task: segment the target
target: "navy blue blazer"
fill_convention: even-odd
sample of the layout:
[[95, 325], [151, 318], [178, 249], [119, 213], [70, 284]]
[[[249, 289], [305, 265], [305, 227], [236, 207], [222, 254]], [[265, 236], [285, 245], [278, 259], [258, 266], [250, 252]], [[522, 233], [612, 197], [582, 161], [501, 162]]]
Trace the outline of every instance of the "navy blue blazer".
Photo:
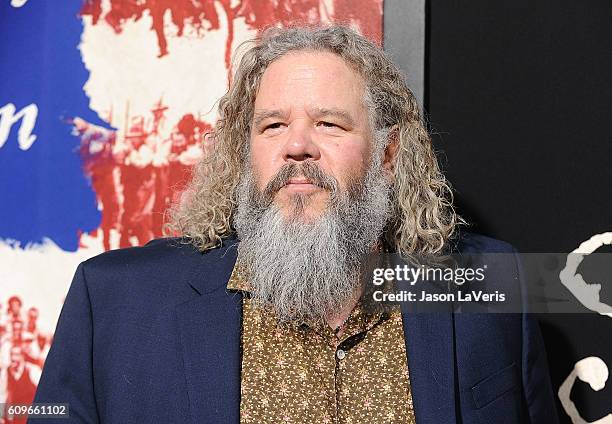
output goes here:
[[[237, 241], [227, 239], [222, 247], [203, 254], [188, 245], [181, 245], [174, 239], [159, 239], [141, 247], [106, 252], [79, 265], [65, 301], [34, 402], [69, 403], [70, 420], [43, 419], [40, 423], [239, 423], [240, 381], [241, 295], [225, 289], [236, 259]], [[543, 345], [536, 320], [525, 314], [457, 314], [438, 312], [402, 314], [416, 422], [421, 424], [461, 423], [465, 424], [556, 423], [557, 419]], [[481, 236], [465, 235], [458, 247], [463, 252], [512, 252], [512, 246]], [[517, 267], [507, 272], [519, 274]]]

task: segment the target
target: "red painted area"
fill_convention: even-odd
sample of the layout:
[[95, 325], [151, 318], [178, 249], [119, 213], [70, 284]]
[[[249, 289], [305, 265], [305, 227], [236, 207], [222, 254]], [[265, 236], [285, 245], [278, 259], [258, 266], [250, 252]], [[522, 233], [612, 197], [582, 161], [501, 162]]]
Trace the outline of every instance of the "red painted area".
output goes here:
[[84, 16], [91, 16], [95, 26], [103, 17], [103, 22], [112, 27], [116, 33], [121, 33], [126, 21], [139, 21], [146, 12], [152, 19], [152, 30], [156, 36], [159, 50], [158, 58], [169, 54], [168, 43], [169, 27], [175, 30], [177, 38], [183, 36], [185, 27], [190, 26], [201, 36], [205, 36], [205, 32], [218, 30], [221, 25], [220, 9], [229, 25], [225, 48], [225, 56], [226, 68], [229, 69], [234, 36], [234, 21], [242, 18], [250, 28], [259, 30], [272, 26], [288, 26], [296, 24], [314, 24], [327, 20], [356, 26], [362, 33], [378, 43], [382, 44], [382, 0], [364, 0], [357, 2], [353, 0], [332, 0], [333, 8], [327, 7], [326, 2], [319, 0], [242, 0], [238, 1], [226, 0], [148, 0], [144, 1], [132, 0], [110, 0], [110, 10], [103, 14], [102, 7], [102, 0], [85, 0], [80, 14]]
[[[160, 102], [152, 108], [150, 117], [131, 117], [129, 128], [119, 141], [116, 131], [93, 125], [79, 118], [73, 120], [74, 128], [81, 140], [80, 152], [85, 174], [89, 177], [102, 213], [100, 229], [105, 250], [115, 247], [125, 247], [144, 244], [153, 238], [162, 236], [163, 213], [184, 187], [190, 176], [192, 167], [201, 154], [200, 148], [206, 134], [212, 130], [210, 125], [191, 114], [184, 114], [167, 138], [161, 137], [159, 129], [165, 118], [166, 107]], [[118, 240], [118, 245], [112, 245], [113, 232]]]
[[370, 39], [376, 41], [379, 46], [382, 46], [383, 33], [382, 18], [383, 7], [382, 0], [378, 1], [360, 1], [357, 8], [355, 0], [334, 0], [334, 14], [338, 23], [352, 24], [356, 25], [361, 33]]

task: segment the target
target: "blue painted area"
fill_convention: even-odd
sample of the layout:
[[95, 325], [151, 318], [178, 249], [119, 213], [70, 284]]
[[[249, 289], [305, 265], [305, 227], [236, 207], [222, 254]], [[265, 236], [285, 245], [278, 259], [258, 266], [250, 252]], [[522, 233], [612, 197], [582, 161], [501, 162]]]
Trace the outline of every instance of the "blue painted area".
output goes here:
[[78, 153], [79, 139], [70, 134], [71, 128], [65, 118], [79, 116], [90, 122], [106, 126], [88, 106], [88, 100], [82, 89], [88, 77], [77, 47], [80, 41], [82, 24], [78, 15], [81, 5], [79, 0], [46, 1], [31, 0], [20, 8], [12, 8], [9, 1], [0, 1], [0, 92], [0, 107], [12, 102], [18, 110], [31, 103], [38, 104], [39, 112], [34, 132], [37, 139], [29, 150], [23, 151], [18, 147], [17, 137], [20, 121], [13, 126], [7, 142], [0, 149], [0, 239], [16, 239], [23, 245], [40, 242], [45, 238], [50, 238], [64, 250], [73, 251], [78, 248], [78, 234], [96, 229], [99, 225], [101, 217], [96, 205], [95, 195], [81, 168], [81, 161]]

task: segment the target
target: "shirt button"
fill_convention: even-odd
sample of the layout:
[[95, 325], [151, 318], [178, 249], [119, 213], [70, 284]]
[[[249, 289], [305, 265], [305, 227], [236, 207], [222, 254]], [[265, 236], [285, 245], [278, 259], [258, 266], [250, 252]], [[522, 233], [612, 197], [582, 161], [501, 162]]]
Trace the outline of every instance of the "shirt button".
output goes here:
[[341, 360], [345, 358], [346, 354], [346, 352], [344, 350], [340, 349], [338, 349], [336, 353], [337, 358]]

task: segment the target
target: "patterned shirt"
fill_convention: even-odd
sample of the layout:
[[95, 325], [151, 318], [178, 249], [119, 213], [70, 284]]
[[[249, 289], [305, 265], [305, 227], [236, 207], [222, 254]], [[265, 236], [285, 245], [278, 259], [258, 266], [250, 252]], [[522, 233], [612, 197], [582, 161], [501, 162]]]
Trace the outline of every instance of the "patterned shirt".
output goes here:
[[249, 285], [244, 273], [236, 265], [227, 286], [228, 290], [243, 291], [242, 356], [240, 423], [322, 423], [326, 424], [391, 423], [415, 423], [408, 371], [401, 310], [371, 314], [364, 312], [359, 304], [352, 311], [340, 336], [326, 324], [316, 325], [300, 324], [280, 325], [273, 312], [255, 306], [248, 295]]

